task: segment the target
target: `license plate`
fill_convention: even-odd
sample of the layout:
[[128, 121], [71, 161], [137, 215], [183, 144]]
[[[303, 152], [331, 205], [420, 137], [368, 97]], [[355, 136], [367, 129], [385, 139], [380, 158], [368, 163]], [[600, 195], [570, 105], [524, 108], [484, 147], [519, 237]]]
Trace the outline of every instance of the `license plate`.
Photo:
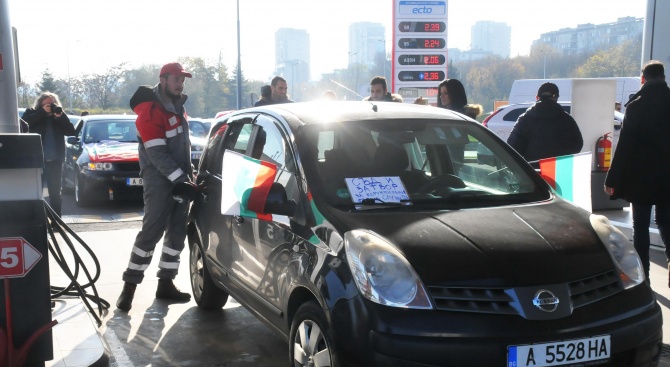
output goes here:
[[610, 346], [610, 335], [604, 335], [595, 337], [530, 345], [508, 346], [508, 367], [526, 367], [531, 366], [536, 367], [555, 366], [572, 365], [578, 363], [608, 359], [611, 353]]
[[201, 157], [202, 153], [200, 152], [196, 153], [191, 153], [191, 159], [199, 159]]
[[143, 182], [142, 178], [127, 178], [126, 182], [127, 184], [127, 186], [140, 186], [144, 183]]

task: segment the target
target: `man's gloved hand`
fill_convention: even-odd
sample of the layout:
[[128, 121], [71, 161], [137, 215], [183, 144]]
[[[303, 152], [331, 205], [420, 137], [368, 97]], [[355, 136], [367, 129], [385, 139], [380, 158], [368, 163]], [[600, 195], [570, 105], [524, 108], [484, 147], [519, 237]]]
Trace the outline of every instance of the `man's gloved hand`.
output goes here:
[[182, 203], [186, 201], [192, 201], [196, 198], [197, 192], [197, 186], [192, 182], [188, 181], [184, 182], [178, 183], [173, 186], [172, 193], [173, 198], [179, 203]]

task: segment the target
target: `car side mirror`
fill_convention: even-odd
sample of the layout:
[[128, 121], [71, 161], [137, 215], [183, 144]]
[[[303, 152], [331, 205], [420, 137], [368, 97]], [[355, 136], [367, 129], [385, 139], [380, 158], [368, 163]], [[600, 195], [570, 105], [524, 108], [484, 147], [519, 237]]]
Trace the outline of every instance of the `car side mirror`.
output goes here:
[[66, 140], [68, 144], [75, 145], [73, 144], [78, 144], [80, 142], [78, 138], [74, 136], [68, 136]]
[[298, 206], [294, 200], [288, 200], [285, 188], [280, 183], [274, 182], [271, 187], [266, 200], [263, 212], [272, 214], [289, 216], [290, 217], [295, 215]]

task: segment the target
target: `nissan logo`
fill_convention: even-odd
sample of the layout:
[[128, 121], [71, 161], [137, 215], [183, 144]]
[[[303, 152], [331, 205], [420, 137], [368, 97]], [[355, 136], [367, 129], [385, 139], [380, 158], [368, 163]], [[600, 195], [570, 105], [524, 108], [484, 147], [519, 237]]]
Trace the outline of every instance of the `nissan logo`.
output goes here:
[[534, 306], [541, 310], [545, 312], [554, 312], [558, 308], [559, 300], [553, 293], [547, 290], [543, 289], [538, 291], [532, 301]]

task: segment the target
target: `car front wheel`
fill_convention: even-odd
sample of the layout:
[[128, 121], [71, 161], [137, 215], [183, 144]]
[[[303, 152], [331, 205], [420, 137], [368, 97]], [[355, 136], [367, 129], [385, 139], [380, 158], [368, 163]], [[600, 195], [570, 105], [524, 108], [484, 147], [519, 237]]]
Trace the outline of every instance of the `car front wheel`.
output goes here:
[[336, 367], [340, 367], [327, 321], [324, 313], [320, 306], [313, 300], [302, 305], [297, 311], [292, 323], [289, 342], [289, 353], [291, 360], [291, 366], [298, 367], [308, 366], [321, 367], [327, 366]]
[[199, 243], [192, 243], [189, 262], [190, 266], [190, 277], [192, 290], [194, 299], [199, 307], [206, 310], [220, 309], [225, 305], [228, 299], [228, 294], [215, 285], [208, 270]]
[[86, 191], [86, 188], [83, 181], [79, 178], [79, 173], [75, 172], [74, 177], [74, 191], [75, 201], [78, 207], [85, 207], [90, 204], [90, 200], [89, 195]]

